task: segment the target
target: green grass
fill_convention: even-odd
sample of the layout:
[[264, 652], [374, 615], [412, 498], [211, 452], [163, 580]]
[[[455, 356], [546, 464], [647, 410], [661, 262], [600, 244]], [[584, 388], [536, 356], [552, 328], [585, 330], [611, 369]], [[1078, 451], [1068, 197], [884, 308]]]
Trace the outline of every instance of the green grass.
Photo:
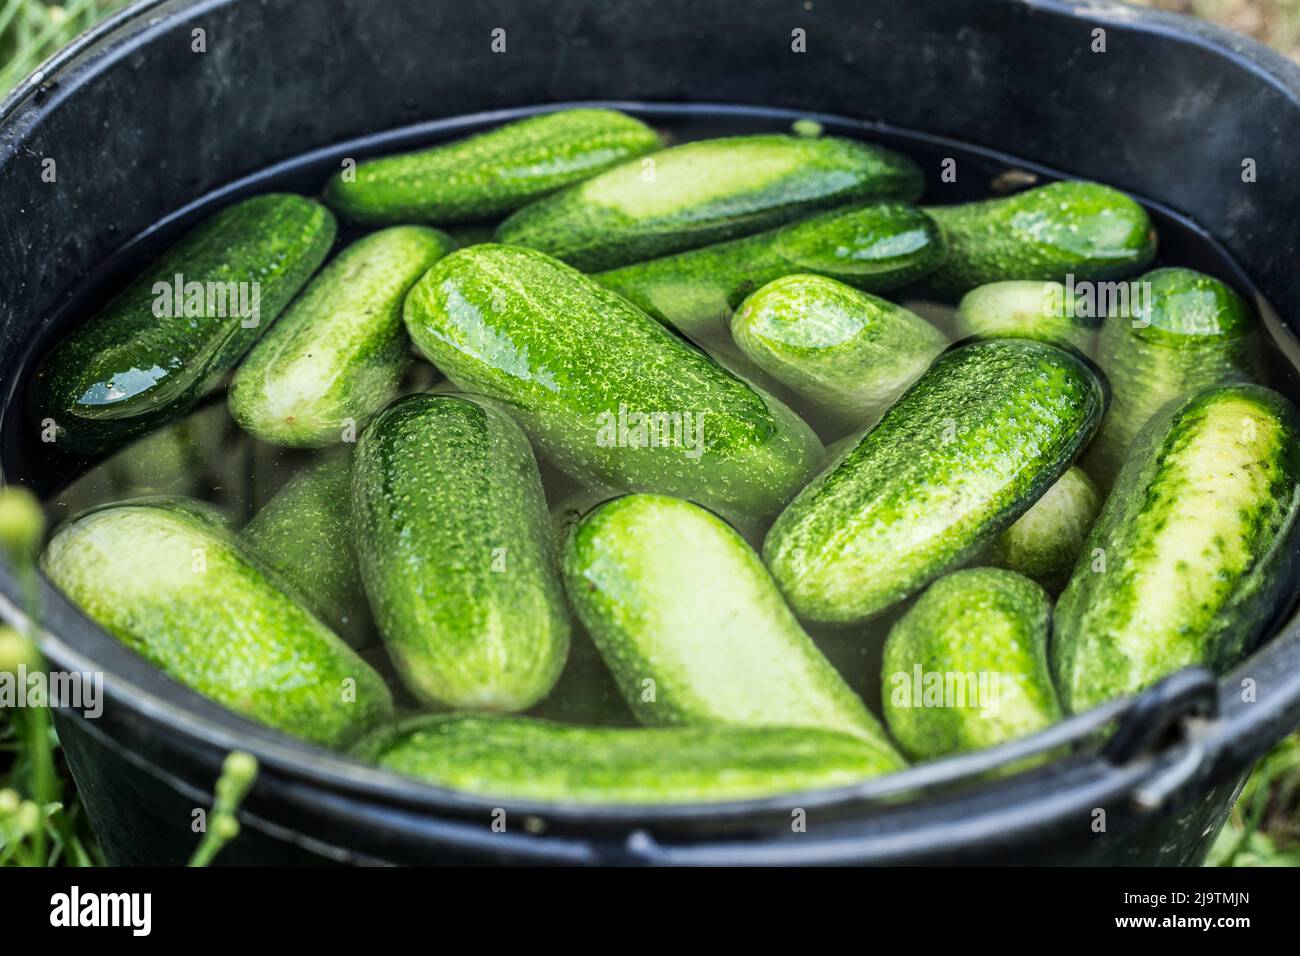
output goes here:
[[20, 81], [45, 59], [103, 17], [126, 5], [127, 0], [73, 0], [63, 5], [33, 0], [0, 0], [0, 93], [7, 91]]

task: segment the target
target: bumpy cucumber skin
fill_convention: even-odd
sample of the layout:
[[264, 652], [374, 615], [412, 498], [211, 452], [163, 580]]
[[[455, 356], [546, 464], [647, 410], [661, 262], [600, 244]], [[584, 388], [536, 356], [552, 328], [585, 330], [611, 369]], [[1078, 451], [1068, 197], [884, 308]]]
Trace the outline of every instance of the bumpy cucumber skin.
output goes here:
[[1089, 356], [1094, 352], [1097, 328], [1102, 319], [1083, 316], [1078, 312], [1088, 311], [1071, 302], [1064, 285], [1053, 281], [1007, 280], [982, 285], [965, 294], [959, 302], [955, 322], [957, 335], [962, 338], [977, 335], [991, 337], [1020, 337], [1052, 342], [1064, 340]]
[[749, 296], [732, 319], [731, 332], [742, 352], [769, 376], [850, 426], [861, 426], [878, 417], [926, 369], [947, 344], [947, 338], [928, 322], [898, 305], [822, 276], [795, 274], [770, 282]]
[[324, 188], [325, 201], [345, 219], [370, 226], [411, 223], [441, 224], [480, 220], [508, 213], [531, 201], [631, 158], [659, 148], [662, 142], [652, 129], [630, 116], [608, 109], [576, 109], [554, 112], [517, 121], [461, 141], [424, 150], [362, 162], [355, 168], [355, 180], [347, 183], [341, 171]]
[[238, 534], [245, 548], [289, 584], [307, 607], [354, 648], [364, 645], [373, 634], [373, 625], [354, 547], [350, 450], [339, 450], [310, 465], [289, 480]]
[[571, 605], [594, 639], [635, 715], [645, 724], [817, 727], [857, 735], [886, 759], [903, 766], [878, 723], [796, 621], [755, 551], [722, 520], [690, 502], [659, 495], [630, 495], [603, 504], [576, 525], [563, 554], [562, 565]]
[[432, 264], [455, 247], [453, 241], [443, 233], [425, 227], [405, 226], [378, 231], [359, 240], [340, 253], [310, 284], [265, 337], [254, 346], [237, 371], [227, 396], [231, 415], [242, 428], [267, 443], [296, 447], [319, 447], [340, 442], [349, 425], [355, 432], [395, 394], [412, 358], [401, 317], [405, 294]]
[[1114, 697], [1135, 693], [1182, 667], [1193, 665], [1224, 671], [1249, 651], [1274, 614], [1285, 589], [1296, 544], [1300, 485], [1300, 417], [1289, 401], [1273, 391], [1254, 385], [1214, 386], [1167, 404], [1142, 430], [1089, 538], [1054, 614], [1052, 665], [1064, 708], [1077, 713]]
[[978, 286], [1005, 279], [1064, 281], [1072, 273], [1076, 282], [1114, 279], [1134, 272], [1151, 261], [1155, 253], [1155, 230], [1145, 210], [1125, 194], [1097, 183], [1074, 181], [1053, 183], [1006, 197], [950, 206], [928, 207], [925, 211], [940, 224], [949, 249], [944, 263], [920, 283], [930, 295], [954, 300]]
[[1047, 344], [1025, 339], [993, 339], [966, 344], [944, 353], [853, 449], [814, 479], [779, 516], [767, 535], [762, 554], [788, 601], [801, 617], [820, 622], [858, 622], [896, 603], [941, 574], [964, 563], [1028, 509], [1065, 470], [1096, 429], [1105, 407], [1105, 387], [1081, 357]]
[[622, 728], [571, 725], [527, 718], [441, 715], [419, 717], [375, 733], [353, 750], [359, 758], [436, 785], [488, 797], [584, 804], [660, 805], [760, 798], [849, 785], [896, 769], [852, 736], [808, 728], [696, 727]]
[[[811, 429], [784, 405], [728, 372], [700, 351], [611, 291], [564, 264], [532, 249], [482, 244], [452, 253], [435, 265], [406, 298], [405, 322], [416, 347], [461, 389], [503, 401], [542, 451], [563, 470], [586, 485], [670, 494], [698, 501], [743, 521], [757, 522], [771, 516], [793, 495], [819, 461], [823, 448]], [[632, 447], [651, 432], [617, 428], [620, 408], [631, 414], [676, 414], [681, 425], [665, 445]]]
[[[885, 718], [895, 739], [911, 759], [926, 760], [997, 745], [1046, 728], [1060, 719], [1061, 713], [1048, 665], [1048, 638], [1051, 604], [1042, 588], [1023, 576], [1002, 569], [984, 568], [958, 571], [938, 579], [891, 629], [883, 651], [882, 694]], [[924, 675], [942, 675], [944, 687], [953, 676], [964, 680], [964, 699], [930, 701], [925, 698]], [[919, 687], [916, 680], [918, 667], [923, 680]]]
[[1098, 342], [1098, 361], [1112, 385], [1112, 403], [1103, 425], [1084, 459], [1090, 473], [1106, 489], [1123, 466], [1130, 444], [1147, 420], [1169, 400], [1212, 385], [1254, 379], [1259, 372], [1260, 340], [1256, 321], [1248, 305], [1236, 292], [1217, 280], [1188, 268], [1161, 268], [1138, 278], [1151, 291], [1144, 307], [1105, 320]]
[[[54, 419], [59, 447], [79, 454], [99, 454], [190, 411], [212, 389], [264, 332], [326, 257], [337, 229], [332, 215], [320, 204], [295, 194], [268, 194], [245, 200], [212, 216], [185, 237], [61, 343], [41, 365], [32, 384], [30, 406], [34, 420]], [[158, 318], [154, 313], [156, 283], [172, 285], [178, 273], [186, 283], [259, 283], [259, 322], [247, 329], [239, 316]]]
[[451, 395], [412, 395], [396, 400], [376, 418], [359, 440], [353, 464], [354, 517], [362, 575], [379, 630], [405, 683], [421, 699], [460, 708], [510, 711], [528, 708], [549, 692], [561, 673], [569, 645], [569, 623], [540, 476], [526, 437], [509, 416], [491, 404]]
[[985, 563], [1017, 572], [1033, 580], [1053, 594], [1059, 593], [1067, 583], [1089, 532], [1101, 509], [1101, 497], [1095, 486], [1081, 468], [1072, 467], [1024, 514], [994, 540], [985, 557]]
[[845, 210], [833, 210], [765, 232], [635, 264], [597, 274], [597, 280], [630, 300], [649, 314], [692, 337], [706, 340], [713, 333], [726, 334], [727, 318], [749, 293], [780, 277], [802, 272], [824, 275], [868, 292], [881, 292], [907, 284], [937, 267], [944, 255], [944, 245], [936, 223], [915, 207], [897, 203], [877, 203]]
[[768, 229], [822, 208], [871, 199], [914, 201], [923, 189], [923, 173], [910, 159], [880, 147], [838, 138], [803, 139], [782, 135], [765, 134], [686, 143], [621, 165], [523, 208], [498, 227], [496, 241], [540, 249], [585, 271], [604, 270]]
[[91, 618], [180, 683], [252, 719], [313, 742], [343, 747], [391, 714], [392, 702], [382, 679], [305, 607], [278, 586], [278, 580], [214, 520], [181, 506], [144, 502], [104, 506], [58, 529], [41, 559], [44, 572]]

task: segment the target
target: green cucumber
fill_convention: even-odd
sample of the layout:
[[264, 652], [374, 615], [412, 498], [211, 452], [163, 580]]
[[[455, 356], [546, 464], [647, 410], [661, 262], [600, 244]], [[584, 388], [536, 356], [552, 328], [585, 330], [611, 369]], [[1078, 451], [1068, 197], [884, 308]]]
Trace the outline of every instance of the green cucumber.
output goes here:
[[1287, 398], [1259, 386], [1234, 384], [1209, 388], [1168, 403], [1140, 432], [1055, 611], [1052, 662], [1061, 701], [1068, 712], [1080, 712], [1114, 697], [1137, 692], [1184, 666], [1201, 665], [1220, 672], [1232, 666], [1253, 646], [1288, 595], [1291, 555], [1297, 545], [1297, 498], [1300, 493], [1300, 416]]
[[823, 452], [810, 428], [779, 401], [750, 386], [621, 297], [568, 266], [535, 250], [498, 245], [481, 245], [454, 252], [436, 264], [408, 295], [404, 318], [414, 344], [461, 389], [503, 401], [545, 455], [566, 472], [584, 484], [633, 491], [651, 491], [691, 498], [743, 521], [758, 521], [774, 513], [801, 485]]
[[488, 797], [584, 804], [656, 805], [749, 799], [846, 786], [896, 769], [850, 735], [805, 728], [686, 727], [654, 728], [583, 727], [522, 717], [422, 716], [375, 733], [353, 751], [361, 759], [432, 784]]
[[354, 648], [367, 643], [374, 630], [355, 552], [354, 541], [350, 451], [340, 450], [309, 466], [290, 479], [238, 534], [246, 549], [293, 587], [304, 604]]
[[1087, 536], [1101, 509], [1101, 498], [1095, 486], [1081, 468], [1072, 467], [1026, 512], [996, 538], [982, 562], [1014, 571], [1032, 579], [1053, 594], [1059, 593], [1068, 581]]
[[965, 294], [959, 301], [955, 323], [958, 336], [1021, 337], [1053, 342], [1065, 341], [1088, 355], [1094, 351], [1097, 327], [1102, 323], [1065, 285], [1053, 281], [1009, 280], [982, 285]]
[[882, 671], [882, 696], [885, 718], [894, 737], [911, 759], [926, 760], [997, 745], [1042, 730], [1061, 719], [1061, 712], [1048, 665], [1048, 636], [1052, 604], [1041, 587], [1024, 577], [1003, 569], [983, 568], [958, 571], [937, 580], [891, 629], [885, 644]]
[[527, 206], [506, 219], [497, 230], [496, 241], [539, 249], [585, 271], [607, 269], [768, 229], [817, 210], [848, 203], [876, 199], [916, 200], [923, 189], [923, 174], [911, 160], [881, 147], [834, 137], [807, 139], [783, 135], [764, 134], [691, 142], [623, 164]]
[[926, 369], [947, 344], [947, 338], [925, 320], [899, 306], [829, 278], [795, 274], [770, 282], [749, 296], [732, 319], [731, 332], [741, 351], [765, 373], [847, 426], [861, 426], [877, 418]]
[[55, 348], [38, 369], [30, 391], [30, 411], [38, 425], [52, 419], [58, 446], [78, 454], [99, 454], [186, 413], [214, 388], [279, 314], [325, 258], [335, 235], [334, 218], [323, 206], [301, 196], [270, 193], [246, 200], [217, 213], [191, 232]]
[[649, 314], [700, 341], [727, 330], [727, 319], [750, 292], [780, 277], [796, 273], [822, 274], [868, 292], [880, 292], [904, 285], [934, 269], [943, 258], [944, 248], [937, 225], [916, 207], [895, 203], [881, 203], [823, 213], [765, 232], [626, 266], [595, 275], [597, 280], [630, 300]]
[[1069, 181], [1049, 184], [1010, 196], [951, 206], [930, 207], [925, 210], [940, 225], [949, 249], [943, 265], [920, 282], [929, 294], [954, 300], [978, 286], [1006, 279], [1064, 281], [1071, 275], [1075, 282], [1115, 279], [1130, 274], [1149, 263], [1155, 254], [1155, 231], [1146, 211], [1128, 196], [1112, 188], [1091, 182]]
[[1019, 517], [1058, 479], [1094, 432], [1105, 408], [1105, 388], [1083, 358], [1048, 344], [1026, 339], [989, 339], [966, 344], [944, 353], [853, 449], [808, 484], [777, 519], [764, 542], [763, 555], [795, 612], [813, 621], [854, 623], [893, 605], [943, 573], [963, 564]]
[[412, 395], [397, 399], [374, 420], [358, 442], [353, 465], [353, 496], [358, 552], [362, 575], [378, 627], [404, 683], [422, 700], [473, 709], [523, 710], [541, 699], [556, 683], [568, 652], [569, 624], [540, 477], [528, 440], [511, 418], [493, 405], [464, 396]]
[[1206, 275], [1186, 268], [1161, 268], [1143, 275], [1135, 285], [1140, 301], [1129, 300], [1127, 310], [1104, 321], [1098, 345], [1098, 361], [1112, 385], [1112, 404], [1102, 427], [1084, 459], [1091, 475], [1108, 488], [1124, 463], [1131, 442], [1144, 425], [1168, 400], [1214, 384], [1250, 380], [1259, 373], [1260, 339], [1255, 317], [1243, 299], [1228, 286]]
[[362, 238], [341, 252], [309, 285], [278, 322], [252, 349], [235, 374], [228, 396], [231, 415], [242, 428], [267, 443], [299, 447], [317, 447], [341, 442], [349, 430], [354, 437], [367, 420], [394, 396], [412, 360], [401, 317], [405, 294], [432, 264], [455, 247], [451, 239], [438, 231], [416, 225], [385, 229]]
[[876, 751], [880, 760], [902, 766], [876, 719], [817, 648], [786, 605], [758, 555], [721, 519], [688, 501], [657, 495], [631, 495], [602, 504], [576, 525], [561, 561], [571, 605], [599, 648], [634, 714], [645, 724], [815, 727], [856, 735]]
[[147, 501], [106, 506], [60, 527], [42, 557], [42, 568], [54, 583], [92, 619], [174, 679], [246, 717], [310, 741], [333, 746], [343, 746], [390, 715], [393, 703], [381, 678], [304, 606], [278, 587], [278, 581], [215, 520], [189, 508]]
[[480, 220], [510, 212], [531, 201], [629, 159], [661, 147], [660, 138], [650, 127], [632, 117], [609, 109], [571, 109], [518, 120], [473, 137], [424, 150], [362, 162], [350, 173], [338, 172], [324, 188], [325, 201], [348, 221], [372, 225], [415, 223], [437, 224]]

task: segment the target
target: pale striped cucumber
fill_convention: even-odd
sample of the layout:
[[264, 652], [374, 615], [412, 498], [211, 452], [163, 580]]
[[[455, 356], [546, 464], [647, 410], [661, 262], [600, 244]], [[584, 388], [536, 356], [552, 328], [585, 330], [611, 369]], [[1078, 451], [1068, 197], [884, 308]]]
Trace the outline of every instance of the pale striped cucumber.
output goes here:
[[854, 448], [812, 481], [779, 516], [765, 540], [763, 555], [786, 597], [801, 617], [824, 622], [858, 622], [908, 596], [941, 574], [966, 562], [1029, 508], [1057, 480], [1092, 435], [1105, 409], [1105, 388], [1083, 358], [1048, 344], [1026, 339], [990, 339], [954, 348], [941, 356]]
[[862, 426], [878, 417], [926, 369], [947, 344], [945, 336], [925, 320], [899, 306], [827, 277], [797, 274], [775, 280], [750, 295], [732, 319], [731, 332], [743, 353], [768, 375], [849, 427]]
[[799, 273], [822, 274], [866, 291], [879, 292], [905, 285], [935, 268], [943, 260], [944, 248], [937, 225], [916, 207], [896, 203], [879, 203], [826, 212], [761, 233], [599, 273], [594, 278], [627, 298], [649, 314], [700, 341], [717, 334], [727, 335], [727, 319], [749, 292], [783, 276]]
[[1088, 534], [1101, 509], [1101, 498], [1095, 486], [1081, 468], [1072, 467], [1024, 514], [996, 538], [985, 555], [983, 562], [1017, 572], [1032, 579], [1052, 593], [1059, 593], [1068, 580]]
[[891, 629], [885, 645], [882, 670], [882, 699], [889, 730], [910, 758], [924, 760], [989, 747], [1048, 728], [1062, 716], [1048, 665], [1048, 636], [1052, 604], [1041, 587], [1022, 576], [1002, 569], [982, 568], [958, 571], [938, 579]]
[[309, 610], [278, 586], [278, 581], [221, 526], [219, 520], [173, 502], [146, 501], [103, 507], [59, 528], [41, 558], [44, 571], [88, 616], [174, 679], [251, 719], [318, 743], [342, 746], [390, 715], [393, 704], [381, 678]]
[[227, 396], [232, 416], [242, 428], [267, 443], [299, 447], [317, 447], [354, 439], [367, 420], [393, 397], [412, 359], [402, 321], [402, 305], [407, 291], [434, 262], [453, 249], [452, 239], [435, 230], [411, 225], [374, 232], [345, 249], [314, 279], [271, 330], [254, 347], [238, 368]]
[[621, 804], [650, 805], [711, 802], [769, 797], [849, 785], [896, 769], [853, 736], [808, 728], [698, 727], [628, 728], [580, 726], [525, 718], [448, 715], [419, 717], [378, 732], [357, 746], [354, 754], [383, 768], [440, 786], [492, 798], [562, 802], [566, 804]]
[[1116, 696], [1135, 693], [1184, 666], [1201, 665], [1222, 672], [1249, 652], [1289, 595], [1291, 566], [1297, 543], [1297, 503], [1300, 492], [1300, 417], [1289, 401], [1273, 391], [1254, 385], [1214, 386], [1168, 404], [1140, 432], [1055, 611], [1052, 665], [1065, 710], [1077, 713]]
[[1052, 342], [1065, 341], [1088, 355], [1094, 351], [1097, 329], [1102, 321], [1089, 304], [1073, 294], [1072, 288], [1055, 281], [1007, 280], [982, 285], [965, 294], [959, 301], [955, 323], [958, 336], [1022, 337]]
[[807, 139], [773, 133], [691, 142], [625, 163], [519, 210], [498, 226], [496, 241], [536, 248], [586, 271], [607, 269], [764, 230], [831, 206], [875, 199], [916, 200], [923, 189], [923, 174], [911, 160], [881, 147], [834, 137]]
[[460, 388], [505, 402], [542, 452], [566, 472], [586, 484], [632, 491], [652, 491], [693, 499], [744, 521], [759, 521], [775, 513], [802, 484], [823, 452], [810, 428], [779, 401], [750, 386], [616, 294], [560, 262], [534, 250], [498, 245], [482, 245], [456, 251], [436, 264], [411, 292], [405, 307], [406, 325], [416, 346]]
[[412, 395], [396, 400], [376, 418], [358, 442], [353, 465], [353, 498], [359, 560], [365, 586], [379, 630], [406, 685], [423, 700], [463, 708], [514, 711], [532, 706], [552, 688], [563, 667], [569, 644], [569, 620], [556, 564], [551, 527], [536, 462], [522, 430], [499, 408], [464, 396]]
[[373, 225], [412, 223], [438, 224], [488, 219], [511, 211], [532, 200], [661, 146], [658, 135], [641, 121], [609, 109], [570, 109], [523, 119], [462, 140], [424, 150], [365, 161], [332, 177], [323, 194], [329, 205], [350, 221]]

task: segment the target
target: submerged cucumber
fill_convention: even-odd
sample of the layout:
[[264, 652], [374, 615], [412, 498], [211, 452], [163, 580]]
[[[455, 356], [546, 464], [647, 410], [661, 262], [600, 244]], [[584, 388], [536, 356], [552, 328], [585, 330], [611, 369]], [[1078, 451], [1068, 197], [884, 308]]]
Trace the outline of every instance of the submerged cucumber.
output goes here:
[[347, 248], [316, 277], [269, 333], [256, 344], [237, 370], [228, 394], [231, 415], [241, 427], [267, 443], [300, 447], [339, 443], [349, 427], [353, 434], [394, 395], [412, 359], [400, 314], [406, 293], [430, 266], [454, 247], [451, 239], [437, 230], [407, 225], [372, 233]]
[[523, 432], [504, 412], [489, 404], [458, 395], [411, 395], [395, 401], [377, 417], [358, 442], [353, 469], [353, 492], [358, 550], [363, 579], [379, 629], [405, 683], [420, 699], [465, 708], [521, 711], [551, 690], [563, 667], [569, 644], [569, 622], [555, 559], [551, 527], [536, 462]]
[[617, 111], [602, 109], [570, 109], [527, 118], [463, 140], [434, 148], [362, 162], [355, 168], [351, 182], [342, 171], [331, 179], [324, 190], [325, 200], [347, 220], [372, 225], [411, 223], [435, 224], [479, 220], [510, 212], [530, 201], [660, 146], [658, 134], [641, 122]]
[[1097, 328], [1102, 322], [1061, 283], [1052, 281], [1010, 280], [984, 284], [965, 294], [959, 302], [955, 321], [958, 336], [1020, 337], [1049, 341], [1064, 341], [1090, 355], [1094, 348]]
[[689, 727], [655, 728], [586, 727], [532, 719], [449, 715], [419, 717], [376, 733], [356, 747], [354, 754], [384, 768], [438, 785], [483, 796], [583, 804], [665, 804], [733, 800], [781, 795], [852, 784], [894, 769], [853, 736], [807, 728]]
[[1018, 574], [1000, 569], [982, 568], [955, 572], [936, 581], [891, 629], [883, 651], [882, 690], [885, 718], [894, 737], [911, 758], [922, 760], [993, 746], [1042, 730], [1062, 717], [1048, 666], [1048, 635], [1051, 605], [1042, 588]]
[[1288, 399], [1256, 385], [1214, 386], [1166, 405], [1141, 431], [1055, 611], [1052, 665], [1063, 705], [1069, 713], [1082, 711], [1114, 697], [1137, 692], [1182, 667], [1195, 664], [1224, 671], [1250, 650], [1287, 595], [1291, 561], [1297, 542], [1297, 497], [1300, 492], [1300, 418]]
[[544, 453], [568, 474], [588, 484], [632, 491], [654, 491], [693, 499], [749, 522], [772, 515], [795, 492], [818, 462], [822, 446], [808, 426], [777, 400], [751, 387], [624, 299], [568, 266], [534, 250], [485, 244], [455, 252], [438, 262], [410, 293], [405, 308], [406, 325], [416, 346], [460, 388], [504, 401]]
[[1022, 339], [991, 339], [960, 346], [943, 354], [854, 448], [809, 484], [775, 521], [764, 544], [763, 555], [792, 607], [804, 618], [829, 622], [857, 622], [895, 603], [948, 570], [961, 565], [1023, 513], [1057, 480], [1093, 433], [1105, 408], [1104, 387], [1082, 358], [1048, 344]]
[[948, 245], [948, 256], [938, 270], [921, 281], [924, 288], [934, 295], [955, 299], [980, 285], [1007, 279], [1064, 281], [1071, 274], [1076, 282], [1114, 279], [1131, 273], [1149, 263], [1155, 252], [1155, 230], [1145, 210], [1124, 193], [1093, 182], [1068, 181], [1049, 184], [1010, 196], [951, 206], [929, 207], [925, 211], [938, 222]]
[[1129, 301], [1127, 310], [1104, 321], [1098, 346], [1098, 361], [1111, 383], [1113, 397], [1109, 412], [1085, 459], [1090, 471], [1103, 487], [1109, 487], [1123, 465], [1131, 442], [1147, 420], [1169, 400], [1210, 385], [1252, 379], [1258, 371], [1260, 345], [1257, 324], [1249, 307], [1231, 288], [1208, 276], [1186, 268], [1161, 268], [1143, 275], [1136, 284], [1141, 301]]
[[985, 556], [986, 563], [1018, 572], [1032, 579], [1052, 593], [1059, 593], [1068, 580], [1088, 534], [1101, 508], [1101, 497], [1088, 476], [1079, 467], [1072, 467], [1024, 514], [996, 538]]
[[751, 291], [783, 276], [799, 273], [822, 274], [866, 291], [877, 292], [899, 287], [933, 270], [943, 258], [944, 249], [937, 225], [916, 207], [894, 203], [881, 203], [823, 213], [773, 230], [599, 273], [594, 278], [633, 302], [649, 314], [701, 341], [726, 330], [727, 317]]
[[790, 275], [767, 284], [747, 298], [732, 320], [731, 331], [742, 352], [767, 374], [848, 426], [861, 426], [878, 417], [924, 371], [948, 343], [944, 335], [920, 317], [888, 301], [854, 289], [835, 280], [814, 275]]
[[211, 391], [272, 322], [325, 257], [334, 239], [335, 221], [324, 207], [299, 195], [269, 194], [245, 200], [214, 215], [180, 241], [100, 310], [59, 344], [38, 369], [30, 393], [30, 411], [38, 424], [53, 419], [58, 446], [77, 453], [98, 454], [186, 413]]
[[113, 505], [86, 514], [56, 531], [42, 558], [43, 571], [92, 619], [179, 682], [249, 718], [319, 744], [344, 745], [391, 713], [391, 699], [382, 679], [315, 616], [277, 586], [276, 580], [214, 519], [184, 507], [144, 502]]
[[586, 271], [610, 268], [767, 229], [819, 209], [867, 199], [916, 200], [923, 188], [923, 174], [911, 160], [884, 148], [840, 138], [807, 139], [766, 134], [692, 142], [623, 164], [530, 205], [512, 215], [497, 228], [497, 241], [539, 249]]
[[758, 555], [722, 520], [690, 502], [657, 495], [631, 495], [601, 505], [576, 525], [563, 554], [564, 579], [572, 606], [595, 641], [635, 715], [649, 725], [724, 725], [817, 727], [853, 734], [863, 739], [883, 764], [902, 766], [876, 720], [813, 643], [787, 607]]

